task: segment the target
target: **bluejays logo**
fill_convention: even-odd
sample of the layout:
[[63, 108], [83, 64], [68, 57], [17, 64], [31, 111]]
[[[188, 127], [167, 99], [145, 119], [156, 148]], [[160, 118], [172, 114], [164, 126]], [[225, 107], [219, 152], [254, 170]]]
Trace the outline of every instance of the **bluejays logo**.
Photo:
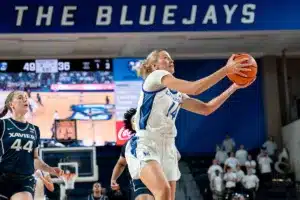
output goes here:
[[1, 62], [0, 65], [0, 71], [6, 71], [8, 66], [7, 62]]
[[136, 76], [137, 76], [137, 71], [141, 66], [143, 61], [141, 60], [138, 60], [134, 61], [129, 61], [128, 66], [128, 70], [129, 68], [130, 72]]

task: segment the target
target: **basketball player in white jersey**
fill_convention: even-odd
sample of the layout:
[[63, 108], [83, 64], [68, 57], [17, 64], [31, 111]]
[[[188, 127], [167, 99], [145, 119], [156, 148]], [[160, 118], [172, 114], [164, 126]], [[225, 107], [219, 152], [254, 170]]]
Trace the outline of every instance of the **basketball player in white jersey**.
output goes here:
[[[136, 135], [132, 138], [127, 146], [125, 155], [128, 164], [128, 168], [132, 178], [140, 179], [152, 193], [156, 200], [175, 200], [176, 182], [180, 177], [175, 144], [175, 138], [177, 133], [175, 125], [175, 120], [180, 107], [192, 112], [203, 115], [209, 115], [217, 109], [237, 90], [242, 87], [237, 85], [233, 84], [219, 96], [207, 103], [189, 97], [188, 95], [198, 95], [205, 91], [223, 79], [226, 75], [234, 73], [246, 77], [243, 72], [251, 70], [246, 68], [247, 64], [240, 64], [248, 59], [234, 61], [232, 56], [228, 61], [226, 65], [211, 75], [202, 79], [192, 82], [175, 78], [172, 74], [174, 73], [174, 63], [167, 51], [153, 51], [145, 60], [139, 70], [139, 74], [143, 77], [144, 81], [140, 98], [138, 104], [136, 116]], [[244, 88], [251, 84], [251, 83], [243, 87]]]
[[34, 174], [35, 180], [36, 178], [35, 192], [34, 196], [34, 200], [43, 200], [47, 199], [45, 197], [44, 187], [51, 192], [55, 191], [54, 190], [54, 185], [51, 179], [50, 174], [46, 172], [42, 172], [41, 170], [36, 170]]

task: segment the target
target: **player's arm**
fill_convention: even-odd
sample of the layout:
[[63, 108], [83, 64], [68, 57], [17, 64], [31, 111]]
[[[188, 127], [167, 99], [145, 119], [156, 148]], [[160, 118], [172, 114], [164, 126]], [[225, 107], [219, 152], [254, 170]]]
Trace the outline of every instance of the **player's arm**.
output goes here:
[[63, 173], [63, 172], [60, 168], [56, 167], [51, 167], [48, 165], [39, 157], [38, 148], [35, 148], [34, 151], [34, 165], [35, 169], [38, 169], [42, 171], [47, 172], [53, 175], [57, 176], [61, 176]]
[[34, 126], [35, 130], [36, 130], [36, 134], [37, 136], [35, 145], [34, 150], [34, 165], [35, 169], [40, 169], [42, 171], [47, 172], [53, 175], [57, 176], [61, 176], [63, 173], [63, 172], [60, 168], [56, 167], [51, 167], [44, 162], [39, 156], [39, 151], [40, 135], [40, 131], [38, 127], [36, 126]]
[[42, 176], [40, 177], [43, 182], [43, 183], [47, 189], [48, 190], [51, 192], [55, 191], [54, 190], [54, 185], [51, 179], [50, 175], [45, 175], [47, 176]]
[[51, 173], [51, 169], [52, 170], [50, 166], [48, 165], [39, 157], [38, 148], [35, 148], [34, 153], [34, 165], [35, 169], [38, 169], [45, 172]]
[[120, 177], [124, 170], [127, 164], [126, 159], [122, 156], [120, 156], [113, 170], [112, 176], [111, 179], [112, 187], [114, 183], [115, 184], [117, 179]]
[[247, 59], [248, 58], [237, 61], [233, 61], [233, 55], [229, 60], [225, 67], [223, 67], [214, 73], [204, 78], [200, 79], [196, 81], [187, 81], [180, 79], [174, 77], [173, 75], [169, 74], [166, 75], [161, 78], [161, 83], [165, 86], [171, 89], [190, 95], [198, 95], [202, 93], [211, 87], [216, 84], [221, 80], [228, 74], [232, 74], [233, 73], [238, 74], [244, 77], [247, 76], [241, 72], [245, 71], [249, 71], [250, 69], [244, 67], [250, 65], [248, 64], [240, 64], [243, 62], [249, 60]]

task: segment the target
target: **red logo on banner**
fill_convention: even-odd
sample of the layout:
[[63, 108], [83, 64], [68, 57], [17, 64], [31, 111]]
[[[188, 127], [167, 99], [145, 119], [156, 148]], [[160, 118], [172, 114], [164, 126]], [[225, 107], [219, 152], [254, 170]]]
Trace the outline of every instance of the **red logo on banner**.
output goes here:
[[122, 121], [118, 121], [116, 124], [117, 139], [116, 143], [117, 145], [121, 145], [125, 144], [127, 140], [129, 140], [132, 136], [132, 135], [131, 131], [128, 130], [124, 128], [124, 123]]

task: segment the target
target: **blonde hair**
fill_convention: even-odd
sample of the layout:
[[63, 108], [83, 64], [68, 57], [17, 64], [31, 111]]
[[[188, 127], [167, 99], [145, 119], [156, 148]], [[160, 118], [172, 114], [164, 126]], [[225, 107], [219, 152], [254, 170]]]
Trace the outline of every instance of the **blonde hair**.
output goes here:
[[144, 79], [152, 72], [154, 71], [153, 66], [153, 64], [157, 62], [159, 55], [160, 52], [164, 50], [154, 50], [148, 55], [146, 59], [142, 61], [141, 65], [137, 70], [137, 75], [143, 78]]

